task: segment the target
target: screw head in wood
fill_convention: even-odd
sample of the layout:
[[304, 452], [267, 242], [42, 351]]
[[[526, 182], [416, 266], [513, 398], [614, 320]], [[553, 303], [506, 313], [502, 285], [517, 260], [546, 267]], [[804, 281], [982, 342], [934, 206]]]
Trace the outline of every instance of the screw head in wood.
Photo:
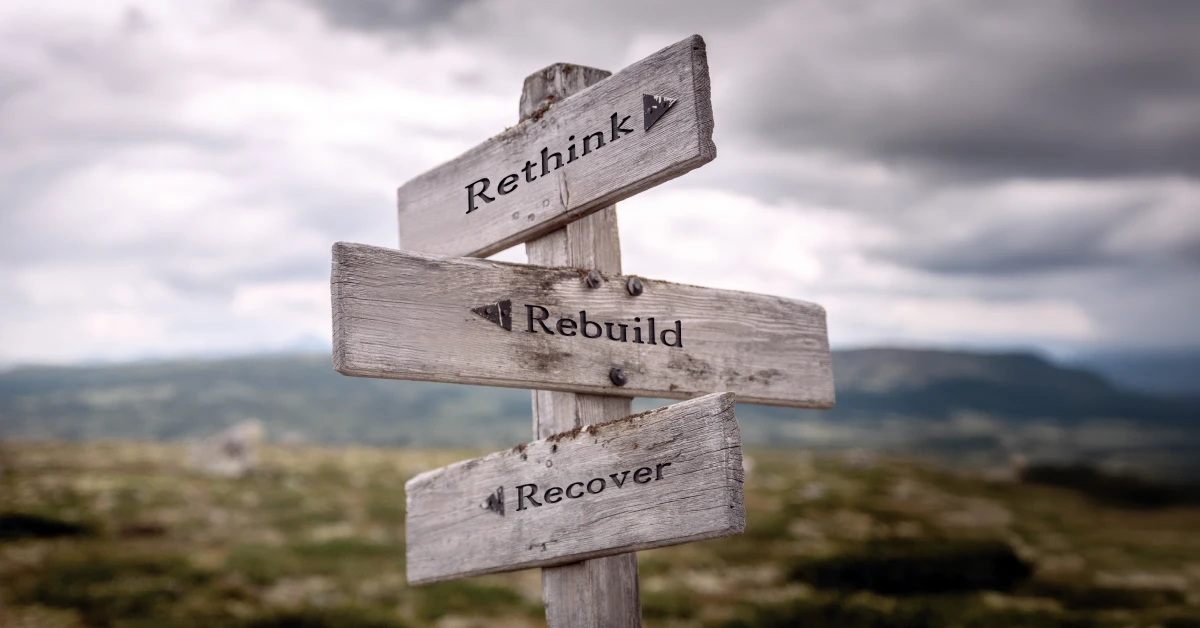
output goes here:
[[626, 376], [621, 368], [613, 368], [610, 372], [610, 379], [615, 386], [622, 386], [626, 384], [627, 380]]
[[632, 276], [627, 279], [627, 291], [632, 296], [638, 296], [642, 294], [644, 289], [642, 281], [638, 277]]
[[586, 278], [586, 282], [589, 288], [595, 289], [601, 287], [602, 279], [598, 271], [593, 269], [589, 271]]

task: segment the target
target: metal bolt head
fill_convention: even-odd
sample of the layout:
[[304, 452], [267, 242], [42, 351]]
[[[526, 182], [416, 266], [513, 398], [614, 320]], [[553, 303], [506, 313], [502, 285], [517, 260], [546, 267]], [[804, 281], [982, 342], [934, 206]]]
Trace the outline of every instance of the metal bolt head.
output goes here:
[[589, 271], [586, 278], [586, 282], [589, 288], [595, 289], [601, 287], [602, 279], [598, 271], [593, 269]]
[[615, 386], [622, 386], [627, 383], [627, 379], [622, 369], [620, 367], [611, 369], [610, 374], [610, 379]]
[[628, 278], [626, 287], [628, 292], [631, 296], [638, 296], [642, 294], [644, 289], [642, 281], [637, 276], [632, 276]]

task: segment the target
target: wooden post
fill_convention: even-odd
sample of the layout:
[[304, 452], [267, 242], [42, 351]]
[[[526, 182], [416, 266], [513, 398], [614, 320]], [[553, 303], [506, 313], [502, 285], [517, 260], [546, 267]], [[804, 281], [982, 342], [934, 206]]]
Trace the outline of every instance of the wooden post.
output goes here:
[[[642, 626], [636, 553], [627, 553], [542, 570], [542, 587], [548, 625], [552, 628], [629, 628]], [[565, 227], [526, 244], [528, 263], [544, 266], [566, 266], [608, 274], [621, 274], [621, 259], [615, 204], [571, 223]], [[626, 398], [534, 390], [532, 394], [534, 439], [539, 439], [584, 425], [618, 419], [631, 413], [631, 400]], [[520, 100], [520, 120], [532, 117], [544, 108], [610, 76], [610, 71], [561, 63], [548, 67], [526, 78]]]

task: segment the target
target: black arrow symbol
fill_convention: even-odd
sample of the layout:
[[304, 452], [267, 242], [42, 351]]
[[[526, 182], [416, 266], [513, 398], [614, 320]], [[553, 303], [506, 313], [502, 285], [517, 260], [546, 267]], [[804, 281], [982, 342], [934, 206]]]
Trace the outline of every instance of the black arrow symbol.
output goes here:
[[676, 99], [668, 98], [647, 94], [643, 94], [644, 124], [644, 130], [647, 131], [675, 104]]
[[506, 330], [511, 331], [512, 327], [511, 312], [511, 301], [507, 299], [488, 305], [472, 308], [472, 312], [502, 327]]
[[502, 485], [492, 494], [487, 497], [486, 501], [480, 504], [481, 508], [498, 514], [503, 517], [505, 513], [503, 490]]

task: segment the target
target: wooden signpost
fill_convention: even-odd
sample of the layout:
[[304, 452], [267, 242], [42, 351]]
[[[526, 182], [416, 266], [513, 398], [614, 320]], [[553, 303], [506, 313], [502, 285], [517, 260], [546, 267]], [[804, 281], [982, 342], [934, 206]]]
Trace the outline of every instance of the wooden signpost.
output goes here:
[[[398, 189], [401, 251], [340, 242], [334, 246], [332, 280], [335, 368], [346, 375], [532, 388], [534, 443], [418, 475], [406, 485], [408, 577], [417, 584], [540, 566], [547, 620], [551, 627], [641, 626], [636, 550], [738, 534], [744, 527], [740, 440], [732, 400], [806, 408], [831, 408], [834, 394], [824, 310], [814, 303], [623, 276], [614, 202], [701, 166], [715, 157], [707, 59], [703, 39], [694, 35], [615, 73], [558, 63], [526, 78], [518, 125]], [[488, 255], [525, 241], [530, 266], [448, 256]], [[691, 399], [641, 415], [628, 416], [633, 396]]]

